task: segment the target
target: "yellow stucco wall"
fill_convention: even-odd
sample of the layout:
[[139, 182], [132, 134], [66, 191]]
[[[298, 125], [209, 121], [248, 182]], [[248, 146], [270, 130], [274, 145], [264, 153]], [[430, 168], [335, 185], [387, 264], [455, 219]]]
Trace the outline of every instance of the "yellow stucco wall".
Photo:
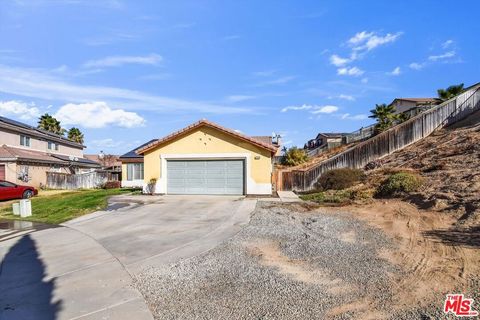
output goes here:
[[[165, 145], [159, 147], [144, 154], [144, 180], [147, 184], [152, 178], [159, 179], [161, 176], [161, 165], [160, 154], [203, 154], [226, 153], [251, 153], [250, 170], [250, 177], [257, 183], [271, 183], [272, 163], [270, 151], [264, 149], [243, 141], [235, 137], [209, 127], [201, 127], [185, 136], [179, 137]], [[260, 159], [254, 159], [257, 155]]]
[[122, 163], [122, 181], [127, 181], [127, 163]]

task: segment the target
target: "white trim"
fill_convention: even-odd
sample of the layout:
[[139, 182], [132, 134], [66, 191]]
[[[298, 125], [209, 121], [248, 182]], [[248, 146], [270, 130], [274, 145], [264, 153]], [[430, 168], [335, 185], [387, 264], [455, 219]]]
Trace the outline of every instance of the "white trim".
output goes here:
[[136, 187], [140, 188], [144, 186], [144, 180], [142, 179], [138, 179], [136, 180], [122, 180], [121, 185], [123, 187], [131, 187], [136, 188]]
[[[155, 193], [162, 194], [167, 194], [167, 160], [183, 160], [202, 159], [206, 160], [239, 159], [245, 161], [245, 185], [246, 187], [245, 194], [271, 194], [272, 190], [272, 186], [271, 183], [256, 183], [251, 176], [251, 165], [252, 157], [250, 153], [208, 153], [206, 154], [161, 154], [160, 157], [161, 175], [157, 181], [155, 188]], [[144, 183], [143, 188], [145, 193], [148, 184]]]

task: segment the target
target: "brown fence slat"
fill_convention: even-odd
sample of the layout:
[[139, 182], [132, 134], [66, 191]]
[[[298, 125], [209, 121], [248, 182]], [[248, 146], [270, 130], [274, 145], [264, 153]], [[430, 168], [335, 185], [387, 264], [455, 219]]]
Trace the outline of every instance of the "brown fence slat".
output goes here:
[[354, 168], [362, 168], [371, 161], [377, 160], [420, 140], [429, 135], [438, 128], [452, 124], [463, 119], [470, 114], [480, 109], [480, 94], [479, 87], [477, 86], [466, 91], [455, 98], [445, 102], [414, 117], [392, 128], [337, 155], [306, 170], [299, 170], [291, 171], [287, 170], [278, 172], [277, 182], [278, 180], [277, 190], [309, 191], [314, 189], [316, 182], [322, 173], [332, 169], [347, 167]]
[[67, 174], [63, 173], [47, 172], [47, 188], [56, 189], [87, 189], [98, 188], [108, 180], [108, 172], [97, 171], [81, 174]]

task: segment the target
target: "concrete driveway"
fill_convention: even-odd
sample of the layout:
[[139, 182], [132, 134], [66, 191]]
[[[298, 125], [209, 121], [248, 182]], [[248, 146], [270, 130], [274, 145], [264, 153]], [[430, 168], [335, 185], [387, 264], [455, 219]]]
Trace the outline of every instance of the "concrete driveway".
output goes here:
[[242, 225], [248, 223], [250, 213], [255, 209], [256, 200], [247, 200], [239, 197], [223, 196], [166, 196], [162, 197], [140, 196], [120, 196], [112, 199], [111, 207], [114, 211], [100, 212], [75, 219], [63, 224], [68, 227], [79, 231], [94, 239], [110, 252], [126, 267], [128, 271], [134, 273], [145, 267], [166, 263], [193, 256], [213, 248], [222, 241], [229, 238], [239, 231]]
[[132, 285], [132, 277], [144, 268], [172, 262], [197, 255], [214, 247], [240, 230], [243, 224], [248, 223], [250, 214], [255, 209], [256, 201], [235, 197], [195, 196], [171, 196], [161, 197], [139, 196], [120, 196], [113, 198], [108, 210], [94, 213], [65, 223], [61, 227], [13, 233], [11, 238], [0, 242], [0, 258], [2, 262], [0, 272], [0, 319], [153, 319], [142, 296]]

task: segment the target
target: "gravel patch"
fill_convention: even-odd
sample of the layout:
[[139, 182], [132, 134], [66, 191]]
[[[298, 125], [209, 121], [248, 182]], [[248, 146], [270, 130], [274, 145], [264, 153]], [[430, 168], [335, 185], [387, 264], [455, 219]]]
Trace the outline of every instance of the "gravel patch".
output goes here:
[[[388, 308], [392, 301], [390, 275], [403, 272], [380, 257], [379, 252], [384, 249], [395, 249], [394, 244], [379, 230], [372, 228], [348, 215], [329, 215], [318, 210], [310, 211], [301, 204], [274, 204], [260, 201], [249, 224], [236, 235], [215, 248], [199, 256], [170, 265], [147, 269], [137, 276], [134, 282], [147, 301], [156, 319], [310, 319], [317, 318], [352, 319], [361, 317], [384, 318], [392, 317], [393, 311]], [[406, 314], [394, 314], [397, 318], [418, 319], [419, 314], [413, 311]]]

